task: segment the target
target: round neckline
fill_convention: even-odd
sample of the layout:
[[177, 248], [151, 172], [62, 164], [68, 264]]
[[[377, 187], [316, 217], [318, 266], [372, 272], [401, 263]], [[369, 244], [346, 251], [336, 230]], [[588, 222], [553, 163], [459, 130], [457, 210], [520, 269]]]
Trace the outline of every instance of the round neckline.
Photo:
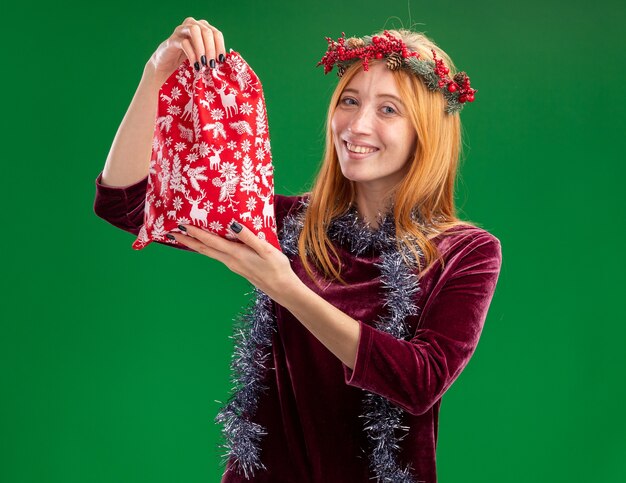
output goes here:
[[[379, 225], [375, 228], [362, 218], [354, 204], [350, 204], [346, 211], [330, 220], [326, 230], [327, 236], [333, 241], [346, 248], [353, 254], [359, 256], [365, 255], [369, 256], [379, 254], [385, 251], [397, 249], [395, 222], [392, 205], [387, 213], [379, 213]], [[300, 209], [293, 215], [300, 221], [295, 223], [301, 225], [310, 201], [310, 197], [306, 195], [300, 198]], [[430, 236], [428, 240], [436, 243], [437, 239], [450, 230], [457, 229], [468, 224], [462, 223]], [[418, 214], [414, 211], [413, 221], [423, 226], [418, 219]], [[408, 239], [413, 239], [413, 235], [407, 234]]]

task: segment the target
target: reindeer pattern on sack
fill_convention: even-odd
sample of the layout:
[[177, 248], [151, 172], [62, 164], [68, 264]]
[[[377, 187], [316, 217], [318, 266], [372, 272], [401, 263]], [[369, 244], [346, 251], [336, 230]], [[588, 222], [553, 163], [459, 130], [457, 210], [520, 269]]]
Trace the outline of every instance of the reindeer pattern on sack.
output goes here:
[[229, 239], [237, 238], [226, 229], [232, 221], [242, 222], [260, 237], [280, 248], [276, 234], [274, 207], [273, 169], [265, 103], [261, 83], [250, 67], [237, 52], [231, 50], [223, 63], [218, 63], [214, 69], [206, 68], [197, 73], [186, 59], [160, 89], [145, 205], [145, 221], [132, 247], [140, 250], [152, 241], [175, 244], [164, 236], [171, 231], [178, 231], [178, 224], [193, 224]]

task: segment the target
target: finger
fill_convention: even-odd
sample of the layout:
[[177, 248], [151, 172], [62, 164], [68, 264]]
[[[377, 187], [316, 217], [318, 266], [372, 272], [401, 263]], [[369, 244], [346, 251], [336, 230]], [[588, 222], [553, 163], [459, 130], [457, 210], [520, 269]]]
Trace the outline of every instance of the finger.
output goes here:
[[220, 62], [225, 62], [226, 50], [225, 43], [223, 33], [215, 28], [214, 31], [214, 36], [216, 48], [216, 53]]
[[[240, 240], [255, 251], [259, 256], [264, 257], [272, 255], [272, 251], [277, 249], [266, 241], [262, 240], [244, 225], [234, 222], [229, 227], [232, 233]], [[239, 228], [239, 232], [235, 231]]]
[[185, 54], [191, 65], [194, 65], [197, 60], [195, 59], [195, 55], [193, 49], [193, 48], [189, 39], [185, 38], [180, 43], [180, 47], [185, 53]]
[[198, 21], [212, 30], [213, 38], [214, 42], [216, 59], [220, 62], [224, 61], [226, 53], [224, 38], [222, 32], [215, 27], [211, 25], [208, 21], [202, 19]]
[[205, 49], [202, 37], [200, 24], [194, 23], [183, 26], [180, 30], [180, 34], [185, 40], [180, 43], [186, 44], [185, 39], [190, 43], [192, 52], [190, 56], [188, 56], [196, 71], [200, 70], [201, 55], [205, 55]]
[[213, 249], [229, 255], [234, 258], [241, 259], [244, 255], [243, 251], [244, 245], [235, 241], [230, 241], [218, 235], [198, 227], [191, 225], [183, 225], [189, 235], [194, 238]]
[[191, 34], [188, 27], [197, 23], [197, 21], [192, 17], [186, 17], [182, 24], [176, 27], [175, 32], [175, 37], [181, 49], [184, 51], [187, 58], [192, 66], [196, 63], [200, 61], [200, 56], [195, 53], [191, 38]]
[[199, 253], [218, 260], [223, 263], [229, 258], [227, 254], [211, 247], [192, 237], [177, 233], [169, 233], [168, 235], [172, 236], [175, 241], [192, 249]]
[[210, 26], [206, 20], [200, 20], [199, 22], [205, 47], [206, 57], [208, 61], [211, 68], [215, 68], [216, 56], [216, 46], [214, 36], [214, 30]]

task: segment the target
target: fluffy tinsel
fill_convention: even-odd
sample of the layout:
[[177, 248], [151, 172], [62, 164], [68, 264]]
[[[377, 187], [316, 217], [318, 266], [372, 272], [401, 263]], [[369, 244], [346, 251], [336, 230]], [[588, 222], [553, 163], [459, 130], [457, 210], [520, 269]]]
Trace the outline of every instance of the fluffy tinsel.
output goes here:
[[[226, 442], [222, 446], [227, 449], [224, 462], [233, 456], [234, 468], [248, 479], [259, 469], [265, 469], [260, 456], [260, 440], [267, 430], [252, 421], [261, 395], [266, 388], [262, 383], [266, 369], [265, 364], [270, 353], [273, 333], [277, 329], [271, 298], [255, 287], [256, 298], [239, 319], [243, 324], [235, 330], [235, 346], [231, 367], [234, 389], [229, 401], [216, 417], [216, 422], [224, 424], [223, 433]], [[378, 229], [373, 229], [361, 219], [355, 207], [351, 206], [346, 213], [332, 220], [327, 230], [330, 240], [343, 244], [356, 256], [380, 251], [379, 268], [381, 272], [381, 281], [386, 293], [385, 305], [389, 313], [375, 322], [375, 327], [399, 339], [408, 339], [411, 335], [403, 320], [410, 315], [417, 315], [419, 310], [414, 301], [420, 289], [416, 271], [404, 262], [402, 254], [414, 265], [415, 259], [413, 253], [403, 245], [398, 249], [395, 233], [395, 223], [392, 210], [380, 216]], [[364, 429], [370, 444], [370, 468], [379, 482], [418, 483], [409, 465], [404, 466], [397, 460], [401, 442], [409, 428], [402, 424], [404, 411], [382, 396], [364, 390], [363, 409]], [[298, 256], [298, 241], [308, 203], [304, 198], [297, 213], [285, 217], [279, 239], [283, 253], [289, 257]], [[424, 226], [416, 215], [414, 220]]]

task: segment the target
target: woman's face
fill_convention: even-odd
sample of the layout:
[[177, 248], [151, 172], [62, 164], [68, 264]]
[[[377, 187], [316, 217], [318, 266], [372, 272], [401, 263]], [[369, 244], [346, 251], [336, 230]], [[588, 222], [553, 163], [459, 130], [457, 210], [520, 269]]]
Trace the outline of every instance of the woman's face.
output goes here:
[[331, 122], [335, 147], [343, 174], [347, 178], [377, 193], [387, 192], [397, 184], [405, 175], [410, 165], [407, 161], [413, 158], [417, 137], [408, 117], [407, 109], [400, 99], [400, 94], [392, 73], [383, 62], [371, 63], [367, 72], [362, 69], [354, 76], [342, 92]]

